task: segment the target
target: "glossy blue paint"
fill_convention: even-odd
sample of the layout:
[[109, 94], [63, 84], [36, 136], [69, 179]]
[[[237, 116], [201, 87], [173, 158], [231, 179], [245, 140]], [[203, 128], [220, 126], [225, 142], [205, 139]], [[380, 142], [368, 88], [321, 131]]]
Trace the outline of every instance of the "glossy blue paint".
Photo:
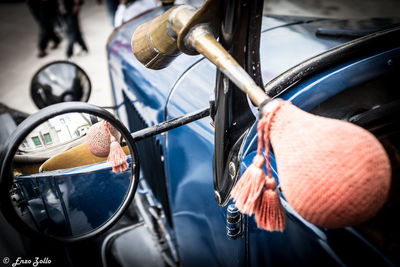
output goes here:
[[[244, 237], [236, 240], [230, 240], [226, 235], [226, 207], [219, 207], [214, 200], [214, 194], [212, 172], [212, 160], [214, 136], [209, 117], [203, 119], [167, 132], [165, 136], [167, 176], [172, 216], [178, 245], [178, 249], [183, 266], [218, 265], [243, 265], [245, 261], [245, 249]], [[213, 91], [215, 80], [215, 67], [206, 60], [202, 60], [185, 73], [173, 89], [167, 107], [168, 119], [179, 116], [206, 106]], [[175, 159], [180, 159], [178, 163]]]
[[[104, 162], [75, 168], [52, 171], [42, 173], [27, 175], [20, 175], [16, 177], [17, 182], [23, 190], [23, 195], [28, 204], [34, 223], [39, 230], [51, 235], [64, 236], [78, 235], [92, 231], [106, 222], [118, 209], [123, 202], [129, 187], [131, 180], [131, 168], [119, 173], [114, 173], [108, 163]], [[132, 158], [128, 157], [129, 165]]]
[[[283, 98], [290, 101], [297, 106], [305, 110], [309, 110], [333, 96], [347, 89], [361, 84], [366, 81], [374, 79], [389, 71], [394, 70], [400, 66], [400, 48], [396, 48], [361, 60], [347, 63], [325, 72], [321, 73], [299, 85], [283, 95]], [[391, 59], [392, 64], [388, 64]]]
[[343, 43], [343, 40], [331, 38], [318, 38], [313, 31], [308, 31], [304, 29], [302, 24], [298, 24], [292, 25], [290, 24], [286, 27], [282, 26], [271, 30], [264, 30], [261, 36], [260, 55], [261, 71], [264, 84], [271, 80], [285, 71], [302, 62], [310, 58], [326, 51]]

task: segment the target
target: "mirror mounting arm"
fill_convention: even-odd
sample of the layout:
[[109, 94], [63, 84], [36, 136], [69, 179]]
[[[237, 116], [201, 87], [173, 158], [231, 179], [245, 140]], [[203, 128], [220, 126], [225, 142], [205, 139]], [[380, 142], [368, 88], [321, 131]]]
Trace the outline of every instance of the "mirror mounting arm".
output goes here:
[[193, 112], [183, 116], [169, 120], [153, 126], [137, 131], [131, 134], [134, 141], [136, 142], [144, 139], [167, 131], [184, 125], [189, 123], [206, 117], [210, 115], [210, 108], [209, 107]]

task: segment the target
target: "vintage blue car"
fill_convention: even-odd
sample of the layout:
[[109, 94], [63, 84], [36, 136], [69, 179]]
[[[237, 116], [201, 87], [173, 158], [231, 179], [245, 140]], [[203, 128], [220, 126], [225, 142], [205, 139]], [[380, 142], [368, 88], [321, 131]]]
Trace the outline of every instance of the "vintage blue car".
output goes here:
[[[3, 216], [19, 231], [23, 231], [21, 247], [16, 246], [12, 261], [18, 258], [34, 260], [35, 256], [48, 257], [55, 266], [277, 266], [358, 265], [388, 266], [400, 264], [399, 220], [396, 215], [399, 205], [397, 192], [400, 161], [399, 126], [400, 93], [397, 82], [400, 71], [400, 30], [397, 19], [376, 19], [357, 21], [259, 15], [261, 1], [224, 1], [219, 40], [253, 78], [263, 85], [269, 97], [289, 100], [298, 107], [310, 113], [351, 122], [371, 131], [383, 145], [390, 159], [392, 171], [391, 189], [385, 204], [376, 216], [360, 225], [336, 229], [317, 226], [305, 219], [280, 195], [286, 214], [286, 229], [282, 232], [270, 232], [258, 228], [252, 217], [239, 212], [230, 198], [230, 192], [240, 176], [252, 162], [257, 150], [257, 107], [222, 74], [213, 63], [201, 55], [175, 54], [172, 63], [160, 70], [147, 69], [132, 53], [131, 40], [137, 27], [162, 14], [172, 6], [167, 5], [150, 10], [134, 18], [115, 30], [110, 37], [107, 46], [109, 71], [118, 122], [115, 126], [126, 127], [131, 135], [121, 130], [123, 142], [130, 144], [129, 171], [114, 174], [108, 164], [100, 161], [83, 166], [67, 166], [60, 170], [25, 173], [15, 172], [11, 182], [5, 178], [11, 165], [6, 158], [21, 145], [28, 132], [37, 127], [23, 122], [25, 137], [12, 137], [18, 144], [4, 147], [1, 187]], [[94, 111], [80, 103], [45, 110], [35, 118], [41, 123], [55, 115], [71, 112], [83, 112], [112, 120], [112, 116], [98, 110]], [[23, 219], [30, 229], [24, 229], [5, 202], [10, 195], [19, 218], [27, 216], [32, 219]], [[274, 176], [279, 184], [279, 173], [272, 153], [271, 165]]]

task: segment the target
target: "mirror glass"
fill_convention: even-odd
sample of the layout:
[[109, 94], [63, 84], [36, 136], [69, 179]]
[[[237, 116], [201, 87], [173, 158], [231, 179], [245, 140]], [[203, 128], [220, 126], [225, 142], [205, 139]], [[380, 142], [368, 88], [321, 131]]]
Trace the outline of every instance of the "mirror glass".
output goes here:
[[53, 104], [70, 101], [80, 101], [87, 102], [89, 98], [91, 90], [91, 84], [88, 76], [80, 67], [73, 63], [68, 61], [58, 61], [49, 64], [40, 69], [33, 77], [31, 83], [31, 96], [36, 106], [40, 109]]
[[15, 210], [23, 221], [33, 229], [47, 235], [59, 237], [74, 237], [88, 233], [98, 228], [107, 222], [119, 209], [127, 196], [133, 177], [131, 153], [121, 133], [108, 122], [98, 117], [83, 113], [66, 113], [45, 121], [27, 135], [19, 146], [13, 160], [13, 184], [9, 192]]

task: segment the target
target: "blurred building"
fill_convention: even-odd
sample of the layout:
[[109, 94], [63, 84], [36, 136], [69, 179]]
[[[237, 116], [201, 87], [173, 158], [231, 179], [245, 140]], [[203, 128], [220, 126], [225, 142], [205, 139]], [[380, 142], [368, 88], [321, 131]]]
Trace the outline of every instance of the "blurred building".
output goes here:
[[60, 140], [58, 136], [58, 134], [54, 126], [53, 126], [47, 121], [46, 121], [29, 134], [24, 140], [21, 146], [25, 150], [33, 150], [41, 148], [45, 148], [53, 146], [60, 144]]
[[81, 114], [71, 113], [73, 114], [67, 114], [55, 117], [43, 123], [36, 128], [26, 137], [21, 145], [20, 149], [21, 149], [27, 152], [31, 152], [43, 150], [51, 148], [55, 148], [61, 145], [72, 142], [85, 136], [90, 126], [90, 120]]

